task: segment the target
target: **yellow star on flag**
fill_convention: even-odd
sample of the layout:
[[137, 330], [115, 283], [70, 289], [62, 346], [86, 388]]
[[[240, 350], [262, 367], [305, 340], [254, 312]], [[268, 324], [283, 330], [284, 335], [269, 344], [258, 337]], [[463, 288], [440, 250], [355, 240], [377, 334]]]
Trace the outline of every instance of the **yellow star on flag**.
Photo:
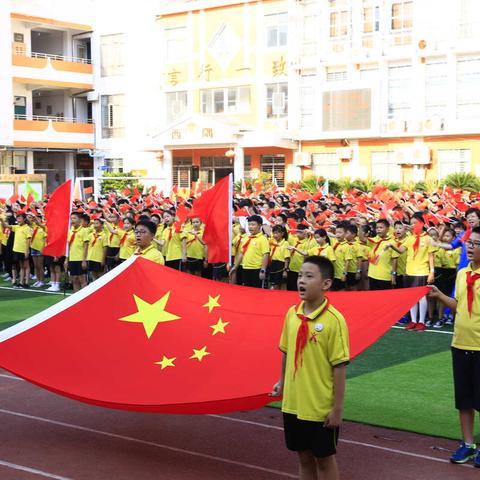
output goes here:
[[198, 349], [193, 349], [194, 354], [188, 358], [193, 359], [197, 359], [201, 362], [204, 356], [210, 355], [210, 352], [207, 352], [206, 349], [208, 347], [204, 346], [203, 348], [196, 350]]
[[176, 357], [169, 358], [165, 356], [163, 356], [162, 360], [158, 362], [155, 362], [155, 364], [160, 365], [162, 370], [168, 367], [175, 367], [174, 361], [176, 360]]
[[213, 297], [210, 295], [207, 303], [203, 305], [203, 307], [207, 307], [209, 311], [210, 314], [215, 307], [220, 307], [219, 301], [220, 295], [215, 296], [217, 297]]
[[150, 338], [158, 324], [179, 319], [182, 318], [166, 311], [165, 308], [169, 298], [170, 290], [160, 299], [152, 305], [133, 294], [137, 308], [137, 312], [128, 316], [120, 318], [119, 320], [124, 321], [138, 323], [142, 323], [148, 338]]
[[212, 336], [216, 335], [217, 333], [221, 333], [225, 334], [225, 327], [231, 322], [223, 322], [221, 318], [219, 318], [218, 322], [214, 325], [210, 325], [210, 329], [211, 327], [213, 329]]

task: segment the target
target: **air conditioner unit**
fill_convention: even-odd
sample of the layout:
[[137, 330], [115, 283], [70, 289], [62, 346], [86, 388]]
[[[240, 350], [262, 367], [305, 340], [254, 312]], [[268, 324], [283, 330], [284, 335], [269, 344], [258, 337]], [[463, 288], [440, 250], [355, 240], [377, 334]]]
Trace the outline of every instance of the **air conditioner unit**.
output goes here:
[[295, 152], [294, 155], [293, 164], [297, 166], [303, 166], [310, 167], [312, 162], [311, 158], [311, 154], [308, 152]]
[[87, 101], [92, 102], [98, 101], [99, 97], [99, 95], [98, 91], [91, 91], [87, 93]]
[[396, 163], [400, 164], [413, 165], [427, 165], [431, 163], [431, 150], [425, 145], [416, 145], [396, 150], [395, 155], [395, 159]]
[[343, 148], [338, 148], [336, 149], [336, 153], [337, 159], [342, 160], [351, 160], [353, 155], [352, 149], [347, 147], [341, 147]]

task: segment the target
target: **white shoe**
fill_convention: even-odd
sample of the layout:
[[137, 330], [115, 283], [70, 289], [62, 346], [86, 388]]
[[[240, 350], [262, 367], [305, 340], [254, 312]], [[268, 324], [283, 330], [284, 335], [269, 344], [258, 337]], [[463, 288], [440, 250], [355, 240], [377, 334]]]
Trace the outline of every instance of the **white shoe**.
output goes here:
[[56, 292], [60, 291], [59, 287], [57, 285], [54, 285], [50, 286], [50, 287], [46, 289], [46, 291], [55, 292]]
[[34, 288], [39, 288], [44, 286], [45, 285], [44, 282], [40, 281], [37, 281], [36, 283], [31, 286]]
[[37, 280], [37, 277], [35, 275], [31, 275], [30, 278], [32, 280]]
[[12, 280], [12, 277], [8, 276], [3, 278], [5, 279], [4, 280], [8, 282]]
[[10, 274], [6, 272], [7, 273], [5, 273], [1, 276], [5, 279], [10, 277]]

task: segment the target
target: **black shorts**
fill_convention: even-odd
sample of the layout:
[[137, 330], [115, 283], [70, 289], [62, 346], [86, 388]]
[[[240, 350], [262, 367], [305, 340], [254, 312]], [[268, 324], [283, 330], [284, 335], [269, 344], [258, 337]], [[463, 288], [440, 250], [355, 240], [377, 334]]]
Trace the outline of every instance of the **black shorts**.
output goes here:
[[348, 272], [346, 276], [346, 286], [353, 287], [351, 286], [356, 286], [359, 282], [360, 281], [356, 279], [356, 276], [357, 274], [353, 272]]
[[165, 261], [165, 266], [177, 270], [182, 270], [182, 263], [181, 259], [176, 259], [178, 260], [173, 260]]
[[248, 286], [257, 288], [261, 288], [263, 283], [261, 279], [259, 277], [260, 273], [260, 269], [247, 269], [243, 268], [242, 273], [242, 281], [244, 286]]
[[380, 280], [369, 277], [368, 276], [369, 282], [369, 290], [388, 290], [392, 288], [392, 286], [391, 281]]
[[25, 260], [25, 253], [19, 252], [15, 252], [14, 250], [13, 255], [13, 263], [15, 264], [19, 264]]
[[278, 260], [272, 260], [272, 261], [269, 267], [269, 281], [270, 285], [281, 285], [283, 281], [283, 274], [285, 266], [285, 262]]
[[452, 347], [452, 361], [454, 382], [455, 400], [455, 408], [459, 410], [468, 410], [473, 409], [480, 412], [480, 351], [471, 351], [463, 350]]
[[448, 296], [451, 296], [454, 288], [456, 279], [457, 271], [456, 269], [438, 268], [435, 275], [435, 286], [443, 293]]
[[402, 288], [405, 288], [405, 276], [403, 275], [397, 275], [396, 282], [396, 286], [394, 287], [398, 289]]
[[87, 272], [82, 268], [82, 261], [69, 261], [68, 264], [68, 271], [71, 276], [76, 276], [83, 275]]
[[343, 281], [337, 278], [334, 278], [332, 286], [331, 291], [338, 291], [345, 290], [345, 288], [346, 282]]
[[187, 258], [186, 269], [186, 271], [193, 274], [194, 273], [199, 273], [202, 271], [203, 267], [203, 260], [201, 259]]
[[[55, 267], [59, 266], [62, 272], [63, 270], [66, 257], [65, 256], [59, 257], [46, 256], [45, 259], [45, 265], [49, 268]], [[57, 260], [56, 261], [53, 259], [57, 258]]]
[[285, 439], [287, 448], [293, 451], [311, 451], [314, 456], [318, 458], [324, 458], [336, 454], [336, 448], [338, 440], [339, 428], [325, 428], [322, 422], [299, 420], [296, 415], [283, 413]]
[[101, 272], [103, 271], [103, 267], [101, 263], [100, 262], [92, 261], [88, 261], [88, 271], [91, 272]]
[[406, 288], [418, 287], [427, 285], [427, 276], [413, 276], [405, 275], [404, 278], [404, 284]]

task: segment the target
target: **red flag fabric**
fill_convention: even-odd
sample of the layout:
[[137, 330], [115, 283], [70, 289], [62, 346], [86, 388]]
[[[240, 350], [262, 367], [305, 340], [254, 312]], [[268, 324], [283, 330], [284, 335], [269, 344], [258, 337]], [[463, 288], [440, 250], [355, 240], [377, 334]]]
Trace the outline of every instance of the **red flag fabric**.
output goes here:
[[[211, 281], [183, 273], [134, 256], [82, 290], [35, 316], [0, 332], [0, 367], [51, 391], [85, 402], [118, 409], [172, 413], [213, 413], [258, 408], [271, 401], [269, 394], [280, 373], [279, 339], [286, 310], [299, 302], [297, 293], [247, 288]], [[352, 359], [380, 337], [414, 304], [427, 292], [426, 286], [399, 290], [328, 293], [329, 300], [346, 318], [349, 328]]]
[[201, 197], [195, 200], [192, 213], [189, 216], [198, 216], [205, 225], [203, 239], [208, 247], [208, 261], [211, 263], [229, 263], [231, 258], [232, 204], [233, 189], [232, 180], [232, 174], [224, 178], [213, 187], [203, 193]]
[[93, 187], [88, 187], [84, 188], [84, 194], [92, 194], [93, 192]]
[[72, 203], [72, 180], [68, 180], [58, 187], [52, 194], [45, 208], [45, 212], [47, 232], [46, 244], [43, 250], [43, 255], [58, 257], [66, 254], [67, 243], [70, 215]]

